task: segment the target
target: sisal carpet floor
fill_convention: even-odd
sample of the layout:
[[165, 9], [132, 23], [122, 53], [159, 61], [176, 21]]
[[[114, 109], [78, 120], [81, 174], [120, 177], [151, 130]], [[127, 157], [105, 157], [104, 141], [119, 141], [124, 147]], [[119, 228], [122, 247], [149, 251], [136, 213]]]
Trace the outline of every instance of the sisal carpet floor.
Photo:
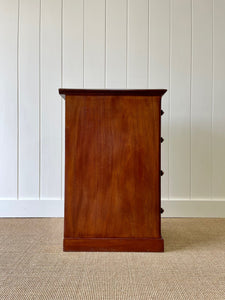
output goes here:
[[162, 231], [165, 243], [165, 253], [159, 253], [86, 253], [82, 252], [66, 253], [62, 252], [63, 218], [42, 218], [40, 219], [0, 219], [0, 299], [83, 299], [100, 299], [114, 300], [129, 299], [133, 300], [140, 299], [192, 299], [197, 300], [202, 299], [225, 300], [225, 219], [203, 219], [179, 218], [175, 219], [167, 218], [162, 219]]

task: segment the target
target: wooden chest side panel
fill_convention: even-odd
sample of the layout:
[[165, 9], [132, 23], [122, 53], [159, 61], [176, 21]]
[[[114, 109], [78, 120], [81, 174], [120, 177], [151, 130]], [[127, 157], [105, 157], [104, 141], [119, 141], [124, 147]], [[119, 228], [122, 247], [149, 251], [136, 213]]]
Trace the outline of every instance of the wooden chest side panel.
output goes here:
[[65, 221], [64, 234], [65, 238], [93, 237], [97, 238], [110, 237], [129, 238], [133, 237], [142, 238], [151, 237], [160, 239], [160, 124], [160, 97], [98, 96], [66, 96], [66, 162], [65, 171]]

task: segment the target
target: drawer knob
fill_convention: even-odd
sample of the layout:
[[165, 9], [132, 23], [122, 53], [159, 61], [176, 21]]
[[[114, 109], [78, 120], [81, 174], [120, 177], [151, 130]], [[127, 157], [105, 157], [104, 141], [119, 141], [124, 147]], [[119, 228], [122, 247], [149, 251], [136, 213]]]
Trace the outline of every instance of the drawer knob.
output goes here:
[[164, 173], [161, 169], [160, 174], [162, 177], [164, 174]]
[[162, 207], [160, 210], [161, 214], [165, 211], [164, 210]]
[[161, 116], [165, 113], [163, 112], [165, 111], [161, 110]]
[[163, 143], [164, 139], [162, 136], [160, 139], [161, 143]]

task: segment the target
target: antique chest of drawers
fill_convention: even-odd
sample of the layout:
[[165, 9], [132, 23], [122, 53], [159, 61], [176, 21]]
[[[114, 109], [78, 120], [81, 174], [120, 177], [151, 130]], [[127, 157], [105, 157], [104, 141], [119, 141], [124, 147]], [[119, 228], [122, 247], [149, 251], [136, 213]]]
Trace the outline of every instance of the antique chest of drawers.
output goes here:
[[64, 251], [164, 251], [164, 244], [161, 235], [161, 177], [162, 173], [161, 168], [161, 123], [161, 97], [167, 90], [118, 90], [60, 89], [59, 93], [65, 98], [66, 106], [65, 137], [65, 205], [64, 228]]

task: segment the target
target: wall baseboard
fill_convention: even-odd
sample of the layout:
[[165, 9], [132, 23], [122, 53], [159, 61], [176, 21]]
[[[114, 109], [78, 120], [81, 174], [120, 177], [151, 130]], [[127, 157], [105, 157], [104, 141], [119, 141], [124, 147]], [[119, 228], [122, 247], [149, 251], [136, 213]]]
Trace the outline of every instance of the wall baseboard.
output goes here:
[[[48, 200], [0, 200], [0, 217], [64, 217], [64, 201], [62, 200], [50, 199], [52, 200], [46, 199]], [[162, 217], [206, 217], [225, 218], [225, 201], [219, 200], [214, 200], [210, 201], [206, 200], [191, 200], [193, 201], [185, 200], [162, 200], [162, 206], [164, 210]]]
[[0, 217], [63, 217], [64, 215], [64, 201], [62, 200], [52, 200], [35, 200], [31, 199], [33, 200], [0, 200]]
[[164, 210], [163, 217], [206, 217], [225, 218], [225, 201], [219, 200], [162, 200], [161, 206], [162, 206]]

